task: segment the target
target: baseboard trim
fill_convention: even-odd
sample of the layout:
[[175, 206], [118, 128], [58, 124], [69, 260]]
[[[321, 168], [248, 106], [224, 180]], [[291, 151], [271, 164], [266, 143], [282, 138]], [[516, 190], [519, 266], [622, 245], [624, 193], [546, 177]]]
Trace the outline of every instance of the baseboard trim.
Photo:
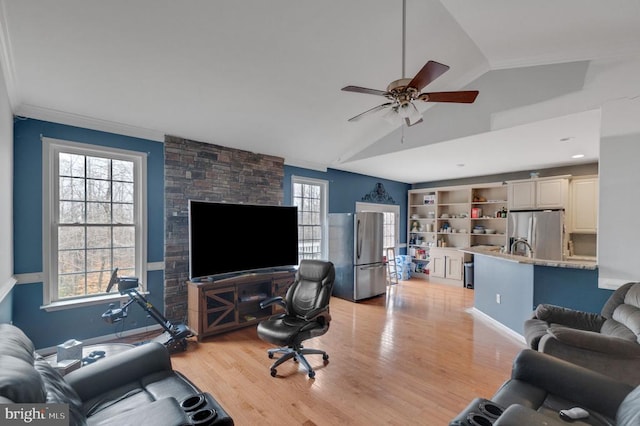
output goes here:
[[[82, 339], [83, 345], [90, 345], [108, 342], [112, 342], [115, 340], [156, 331], [159, 331], [163, 329], [159, 324], [152, 325], [110, 334], [87, 339]], [[48, 347], [37, 349], [37, 351], [40, 355], [45, 356], [51, 355], [57, 351], [57, 345], [52, 347]]]
[[526, 339], [521, 335], [498, 321], [481, 311], [474, 307], [473, 307], [466, 310], [466, 312], [479, 319], [485, 322], [489, 325], [505, 333], [510, 337], [522, 344], [526, 345]]

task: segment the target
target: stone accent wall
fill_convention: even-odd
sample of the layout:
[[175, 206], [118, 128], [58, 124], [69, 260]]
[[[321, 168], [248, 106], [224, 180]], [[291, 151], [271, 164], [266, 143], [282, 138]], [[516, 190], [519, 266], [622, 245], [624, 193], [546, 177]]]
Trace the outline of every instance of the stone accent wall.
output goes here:
[[271, 205], [281, 205], [283, 201], [284, 161], [281, 157], [264, 155], [166, 135], [165, 140], [165, 291], [164, 297], [165, 315], [172, 321], [186, 321], [187, 313], [187, 297], [186, 282], [189, 278], [188, 215], [188, 200], [238, 202], [250, 204]]

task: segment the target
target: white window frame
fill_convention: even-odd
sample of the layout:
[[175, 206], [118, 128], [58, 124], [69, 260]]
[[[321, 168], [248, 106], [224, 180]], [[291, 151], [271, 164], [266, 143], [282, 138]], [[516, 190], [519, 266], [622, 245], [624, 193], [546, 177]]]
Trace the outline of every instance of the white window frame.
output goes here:
[[321, 259], [328, 259], [328, 229], [327, 222], [328, 208], [329, 186], [328, 181], [320, 179], [292, 175], [291, 180], [291, 204], [294, 205], [294, 184], [303, 184], [316, 185], [320, 187], [321, 194], [320, 199], [321, 206], [320, 207], [321, 233], [322, 237], [321, 246]]
[[134, 163], [134, 210], [135, 244], [135, 275], [140, 278], [140, 290], [146, 292], [147, 260], [147, 157], [146, 153], [42, 137], [43, 149], [43, 264], [44, 268], [43, 285], [43, 308], [49, 310], [64, 309], [70, 307], [103, 303], [107, 300], [123, 298], [119, 293], [90, 295], [74, 298], [58, 300], [58, 222], [57, 224], [59, 207], [57, 196], [59, 187], [58, 166], [59, 152], [70, 153], [87, 156], [103, 157], [111, 159], [130, 161]]
[[399, 245], [400, 217], [400, 205], [388, 204], [373, 203], [361, 202], [356, 202], [356, 212], [363, 212], [367, 211], [387, 213], [393, 213], [395, 218], [394, 219], [395, 226], [394, 233], [394, 249], [396, 254], [398, 253]]

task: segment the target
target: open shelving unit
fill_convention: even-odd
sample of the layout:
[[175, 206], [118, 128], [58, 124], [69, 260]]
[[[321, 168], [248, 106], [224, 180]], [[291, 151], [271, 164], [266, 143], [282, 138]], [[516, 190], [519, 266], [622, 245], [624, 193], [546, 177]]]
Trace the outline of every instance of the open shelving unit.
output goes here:
[[[435, 248], [446, 249], [448, 259], [454, 259], [457, 249], [481, 245], [502, 246], [506, 245], [506, 213], [508, 205], [507, 197], [508, 193], [507, 186], [500, 183], [409, 190], [408, 203], [408, 252], [415, 267], [411, 275], [427, 279], [430, 262], [432, 261], [431, 250]], [[495, 233], [473, 233], [476, 227], [493, 230]]]

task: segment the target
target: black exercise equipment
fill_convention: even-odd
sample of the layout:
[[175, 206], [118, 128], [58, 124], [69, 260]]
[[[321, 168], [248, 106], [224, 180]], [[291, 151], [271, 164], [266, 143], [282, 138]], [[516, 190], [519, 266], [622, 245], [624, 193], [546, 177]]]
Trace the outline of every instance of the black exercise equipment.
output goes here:
[[129, 301], [117, 309], [114, 303], [109, 304], [109, 309], [102, 316], [103, 320], [109, 324], [113, 324], [121, 321], [128, 316], [128, 307], [135, 302], [145, 310], [148, 314], [151, 317], [163, 327], [164, 331], [161, 335], [152, 340], [160, 343], [167, 347], [171, 352], [186, 350], [187, 344], [186, 338], [194, 336], [192, 332], [186, 325], [180, 323], [174, 324], [163, 316], [144, 296], [137, 291], [138, 283], [138, 277], [117, 277], [118, 268], [115, 268], [110, 279], [106, 292], [109, 293], [116, 283], [120, 294], [129, 296]]

